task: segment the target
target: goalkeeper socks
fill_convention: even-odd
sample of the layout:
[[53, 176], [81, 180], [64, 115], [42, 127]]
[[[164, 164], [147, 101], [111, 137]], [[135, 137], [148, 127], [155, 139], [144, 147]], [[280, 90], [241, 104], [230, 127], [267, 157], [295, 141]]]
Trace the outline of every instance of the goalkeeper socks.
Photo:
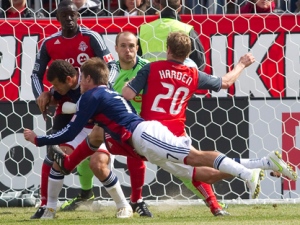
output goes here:
[[130, 207], [129, 203], [127, 202], [118, 179], [115, 174], [110, 171], [110, 173], [107, 178], [103, 181], [101, 181], [104, 186], [109, 194], [116, 204], [117, 209], [123, 208], [126, 207]]
[[52, 167], [53, 161], [48, 158], [48, 156], [46, 156], [42, 165], [41, 174], [41, 179], [40, 192], [41, 206], [47, 205], [48, 185], [48, 179], [50, 172], [50, 171]]
[[234, 158], [232, 159], [235, 161], [241, 164], [247, 168], [250, 169], [260, 168], [263, 169], [270, 169], [270, 165], [266, 157], [262, 157], [264, 158], [250, 159]]
[[142, 199], [142, 189], [144, 184], [145, 178], [145, 173], [146, 169], [145, 162], [141, 160], [135, 158], [129, 157], [127, 157], [127, 162], [128, 170], [130, 175], [131, 189], [131, 194], [130, 199], [132, 203], [136, 203], [139, 199]]
[[192, 181], [191, 180], [183, 179], [180, 178], [181, 180], [187, 188], [191, 191], [197, 196], [202, 199], [205, 200], [205, 198], [197, 188], [196, 188], [197, 186], [196, 184], [196, 187], [195, 187]]
[[231, 159], [227, 157], [223, 154], [219, 154], [215, 159], [213, 164], [214, 168], [219, 170], [222, 172], [227, 173], [236, 177], [239, 177], [243, 179], [243, 180], [247, 180], [251, 179], [252, 175], [252, 171], [249, 169], [248, 169], [242, 165]]
[[48, 184], [48, 195], [47, 208], [51, 208], [56, 209], [57, 207], [57, 203], [59, 195], [60, 192], [63, 186], [64, 180], [64, 175], [61, 174], [60, 171], [58, 171], [52, 168], [50, 172]]
[[66, 155], [65, 157], [64, 164], [65, 169], [70, 170], [68, 171], [73, 171], [74, 169], [80, 162], [96, 152], [96, 150], [90, 148], [87, 142], [88, 140], [88, 136], [86, 139], [82, 141], [70, 155]]
[[[84, 160], [77, 166], [77, 171], [79, 175], [79, 179], [82, 191], [83, 192], [83, 190], [91, 190], [93, 187], [93, 177], [94, 175], [90, 168], [89, 164], [90, 162], [88, 158]], [[81, 194], [83, 197], [83, 193]]]

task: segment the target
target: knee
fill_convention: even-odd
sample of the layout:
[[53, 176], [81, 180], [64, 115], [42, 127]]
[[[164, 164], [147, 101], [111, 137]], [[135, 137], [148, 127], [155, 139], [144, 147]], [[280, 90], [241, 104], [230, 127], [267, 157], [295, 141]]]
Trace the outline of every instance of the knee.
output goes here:
[[104, 153], [100, 153], [96, 152], [90, 158], [90, 163], [89, 165], [91, 169], [94, 173], [96, 172], [100, 173], [99, 172], [103, 171], [108, 168], [109, 159], [108, 155]]

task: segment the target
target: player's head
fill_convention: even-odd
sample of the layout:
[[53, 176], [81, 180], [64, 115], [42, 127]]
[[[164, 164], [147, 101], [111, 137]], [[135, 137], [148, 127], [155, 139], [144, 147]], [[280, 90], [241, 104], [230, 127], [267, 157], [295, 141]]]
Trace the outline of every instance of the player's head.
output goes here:
[[47, 72], [47, 79], [53, 86], [54, 90], [56, 90], [59, 94], [64, 95], [72, 88], [77, 85], [78, 77], [77, 78], [78, 73], [76, 69], [72, 66], [72, 64], [64, 60], [54, 60], [49, 67], [48, 71]]
[[133, 63], [132, 67], [133, 66], [135, 65], [138, 48], [138, 40], [136, 36], [131, 32], [125, 31], [126, 32], [121, 32], [117, 35], [115, 49], [118, 54], [119, 60], [122, 63], [127, 63], [125, 64]]
[[109, 74], [109, 70], [106, 63], [101, 59], [97, 57], [93, 57], [85, 61], [81, 67], [81, 79], [80, 83], [81, 93], [83, 93], [90, 89], [100, 85], [107, 85], [108, 83]]
[[59, 5], [58, 5], [56, 17], [59, 22], [60, 22], [62, 30], [64, 36], [72, 36], [77, 32], [78, 26], [77, 22], [79, 14], [78, 11], [78, 9], [74, 3], [70, 0], [65, 0], [61, 1]]
[[168, 35], [167, 40], [167, 50], [168, 60], [170, 56], [171, 58], [176, 59], [183, 62], [189, 55], [191, 51], [191, 42], [190, 37], [186, 34], [182, 32], [172, 32]]

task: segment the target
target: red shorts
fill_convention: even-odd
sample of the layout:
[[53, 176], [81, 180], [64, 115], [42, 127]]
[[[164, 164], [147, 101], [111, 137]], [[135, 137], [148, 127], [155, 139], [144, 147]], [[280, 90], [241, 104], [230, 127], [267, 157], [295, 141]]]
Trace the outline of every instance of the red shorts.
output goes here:
[[105, 133], [105, 144], [107, 149], [111, 154], [116, 155], [121, 155], [123, 156], [136, 158], [142, 160], [147, 161], [145, 157], [139, 155], [135, 152], [133, 147], [132, 147], [128, 144], [126, 142], [122, 142], [114, 140], [109, 134]]

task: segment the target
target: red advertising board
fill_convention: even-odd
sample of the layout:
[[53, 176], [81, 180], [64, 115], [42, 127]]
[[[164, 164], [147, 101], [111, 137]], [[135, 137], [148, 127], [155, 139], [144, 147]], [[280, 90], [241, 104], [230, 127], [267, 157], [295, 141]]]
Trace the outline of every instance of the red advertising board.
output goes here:
[[[299, 63], [293, 55], [299, 55], [299, 49], [292, 46], [300, 46], [294, 40], [300, 32], [300, 17], [296, 15], [273, 15], [248, 15], [244, 16], [234, 15], [213, 15], [209, 16], [203, 15], [182, 15], [182, 21], [191, 24], [199, 34], [199, 37], [204, 46], [207, 64], [205, 71], [211, 74], [220, 67], [226, 72], [232, 69], [239, 57], [237, 52], [256, 51], [263, 55], [258, 57], [256, 66], [250, 74], [256, 82], [261, 82], [261, 87], [257, 86], [255, 87], [258, 91], [267, 93], [267, 97], [283, 97], [298, 96], [299, 86], [299, 81], [294, 83], [295, 75], [300, 76], [293, 66], [287, 66], [287, 63]], [[2, 52], [0, 67], [0, 101], [7, 101], [24, 100], [20, 95], [23, 86], [21, 77], [26, 74], [27, 84], [30, 71], [34, 63], [34, 57], [37, 50], [36, 46], [41, 44], [42, 40], [55, 32], [59, 30], [59, 24], [54, 17], [53, 19], [27, 20], [0, 20], [0, 52]], [[81, 24], [105, 35], [116, 34], [121, 31], [127, 30], [137, 33], [140, 25], [158, 18], [155, 16], [144, 17], [84, 19], [80, 21]], [[242, 95], [233, 85], [227, 94], [239, 96]], [[221, 66], [217, 59], [218, 54], [226, 56], [226, 60]], [[9, 60], [11, 65], [4, 65], [5, 60], [8, 56], [16, 60]], [[23, 49], [30, 49], [35, 54], [27, 54]], [[220, 40], [225, 40], [226, 45], [218, 46]], [[253, 93], [250, 89], [245, 95]], [[209, 97], [210, 93], [201, 92]], [[262, 97], [255, 94], [254, 97]], [[225, 74], [216, 74], [220, 76]], [[291, 78], [287, 77], [288, 73]], [[289, 88], [287, 92], [287, 85]]]

